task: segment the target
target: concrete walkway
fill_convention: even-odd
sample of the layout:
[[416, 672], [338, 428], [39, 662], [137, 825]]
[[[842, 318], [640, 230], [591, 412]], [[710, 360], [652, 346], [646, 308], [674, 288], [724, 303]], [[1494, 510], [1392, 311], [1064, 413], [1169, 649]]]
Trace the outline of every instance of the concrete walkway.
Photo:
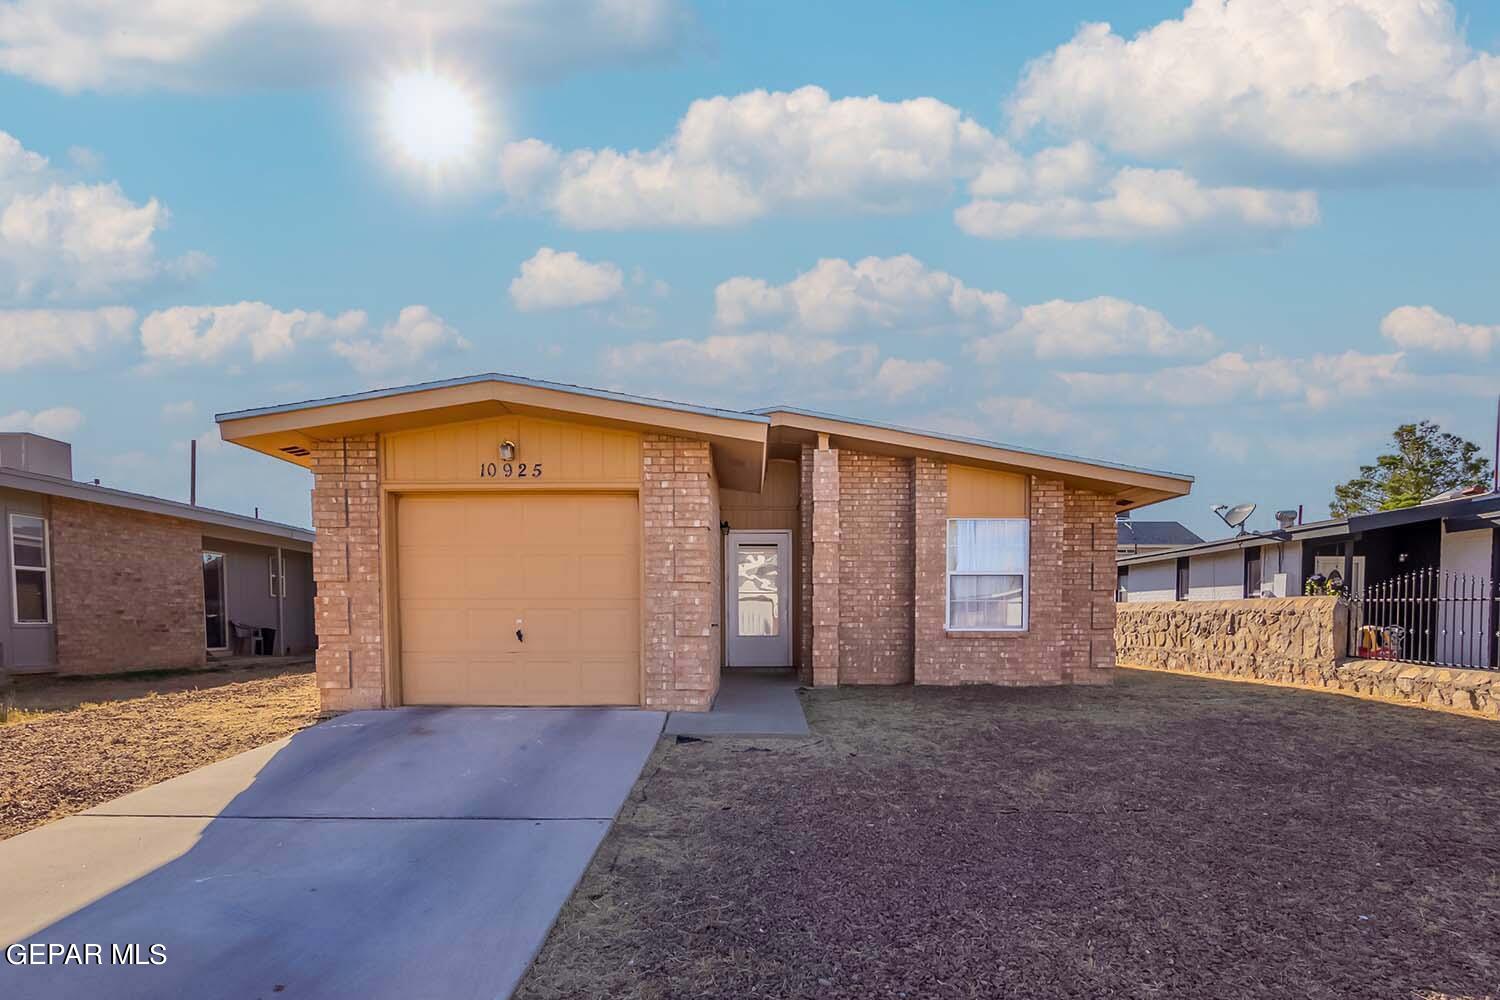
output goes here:
[[[508, 997], [603, 839], [662, 730], [662, 713], [618, 710], [412, 709], [348, 714], [271, 744], [0, 843], [0, 943], [103, 944], [103, 965], [0, 966], [0, 994], [8, 998], [212, 996], [255, 997]], [[110, 946], [138, 943], [145, 964], [152, 944], [164, 945], [165, 964], [114, 965]]]
[[762, 669], [730, 668], [723, 671], [718, 695], [710, 713], [674, 712], [669, 714], [664, 732], [669, 735], [715, 736], [737, 735], [754, 736], [806, 736], [809, 732], [804, 712], [797, 693], [799, 685], [795, 672], [789, 669]]

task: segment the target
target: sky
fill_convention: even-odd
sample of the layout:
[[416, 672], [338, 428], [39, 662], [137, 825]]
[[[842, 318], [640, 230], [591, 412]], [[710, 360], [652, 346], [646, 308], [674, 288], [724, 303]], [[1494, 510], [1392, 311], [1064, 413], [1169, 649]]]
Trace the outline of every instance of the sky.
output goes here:
[[200, 503], [307, 525], [310, 474], [218, 440], [214, 413], [493, 370], [737, 409], [783, 404], [1194, 475], [1192, 495], [1137, 513], [1223, 536], [1214, 504], [1259, 503], [1251, 528], [1273, 527], [1273, 511], [1305, 505], [1307, 519], [1325, 516], [1333, 487], [1375, 457], [1397, 423], [1428, 419], [1493, 449], [1500, 364], [1500, 4], [1435, 0], [1219, 0], [1052, 4], [689, 2], [685, 0], [459, 0], [421, 12], [324, 0], [205, 0], [189, 5], [117, 4], [85, 0], [0, 0], [0, 430], [32, 430], [73, 442], [75, 477], [182, 500], [188, 492], [188, 441], [198, 439]]

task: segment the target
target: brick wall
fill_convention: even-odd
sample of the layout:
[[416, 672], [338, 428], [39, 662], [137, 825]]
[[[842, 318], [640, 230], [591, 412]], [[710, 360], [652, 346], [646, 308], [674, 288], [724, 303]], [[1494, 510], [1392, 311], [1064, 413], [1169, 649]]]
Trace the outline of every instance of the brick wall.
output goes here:
[[914, 524], [912, 460], [844, 450], [838, 451], [839, 503], [839, 662], [837, 676], [839, 683], [868, 684], [911, 683], [913, 677]]
[[813, 684], [812, 629], [813, 585], [812, 569], [813, 507], [813, 446], [803, 444], [799, 464], [799, 483], [798, 506], [799, 528], [797, 544], [798, 579], [796, 653], [795, 658], [800, 682], [805, 685]]
[[647, 433], [642, 440], [642, 476], [640, 497], [643, 522], [644, 591], [641, 598], [644, 639], [645, 707], [662, 710], [707, 710], [717, 690], [721, 661], [718, 623], [722, 573], [722, 540], [719, 532], [718, 489], [714, 479], [708, 442]]
[[178, 669], [204, 666], [205, 648], [201, 526], [175, 518], [55, 497], [51, 501], [52, 584], [59, 674], [92, 674], [144, 669]]
[[811, 620], [811, 670], [813, 686], [828, 686], [839, 684], [839, 668], [841, 613], [839, 592], [841, 571], [840, 544], [840, 518], [841, 490], [839, 474], [839, 452], [832, 449], [815, 449], [812, 454], [812, 476], [811, 579], [812, 583]]
[[915, 549], [915, 609], [914, 662], [916, 683], [942, 685], [977, 683], [1012, 685], [1083, 683], [1107, 680], [1112, 662], [1113, 603], [1104, 601], [1099, 568], [1103, 556], [1114, 550], [1114, 505], [1108, 498], [1066, 487], [1060, 480], [1030, 476], [1030, 533], [1029, 626], [1023, 633], [952, 633], [945, 629], [947, 468], [943, 462], [918, 457], [914, 467]]
[[315, 624], [318, 640], [316, 670], [323, 708], [328, 711], [376, 708], [386, 704], [381, 587], [379, 462], [377, 437], [369, 435], [320, 442], [313, 448], [312, 467], [314, 478], [312, 513], [317, 536], [314, 544]]

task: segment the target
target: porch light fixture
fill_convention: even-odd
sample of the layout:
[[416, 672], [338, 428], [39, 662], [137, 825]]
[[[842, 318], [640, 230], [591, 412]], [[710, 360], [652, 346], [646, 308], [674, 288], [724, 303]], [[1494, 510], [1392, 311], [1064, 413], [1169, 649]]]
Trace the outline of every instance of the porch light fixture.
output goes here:
[[505, 440], [500, 446], [500, 459], [507, 462], [514, 460], [516, 453], [516, 445], [511, 440]]

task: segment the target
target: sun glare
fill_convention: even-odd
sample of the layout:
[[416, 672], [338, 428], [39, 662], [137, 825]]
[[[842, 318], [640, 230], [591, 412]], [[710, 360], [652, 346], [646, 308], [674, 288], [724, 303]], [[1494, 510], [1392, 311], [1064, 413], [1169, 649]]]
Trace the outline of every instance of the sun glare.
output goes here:
[[431, 182], [471, 165], [479, 153], [484, 130], [481, 103], [477, 95], [458, 80], [431, 68], [404, 71], [390, 78], [384, 87], [382, 113], [385, 138], [394, 155], [406, 165], [424, 172]]

